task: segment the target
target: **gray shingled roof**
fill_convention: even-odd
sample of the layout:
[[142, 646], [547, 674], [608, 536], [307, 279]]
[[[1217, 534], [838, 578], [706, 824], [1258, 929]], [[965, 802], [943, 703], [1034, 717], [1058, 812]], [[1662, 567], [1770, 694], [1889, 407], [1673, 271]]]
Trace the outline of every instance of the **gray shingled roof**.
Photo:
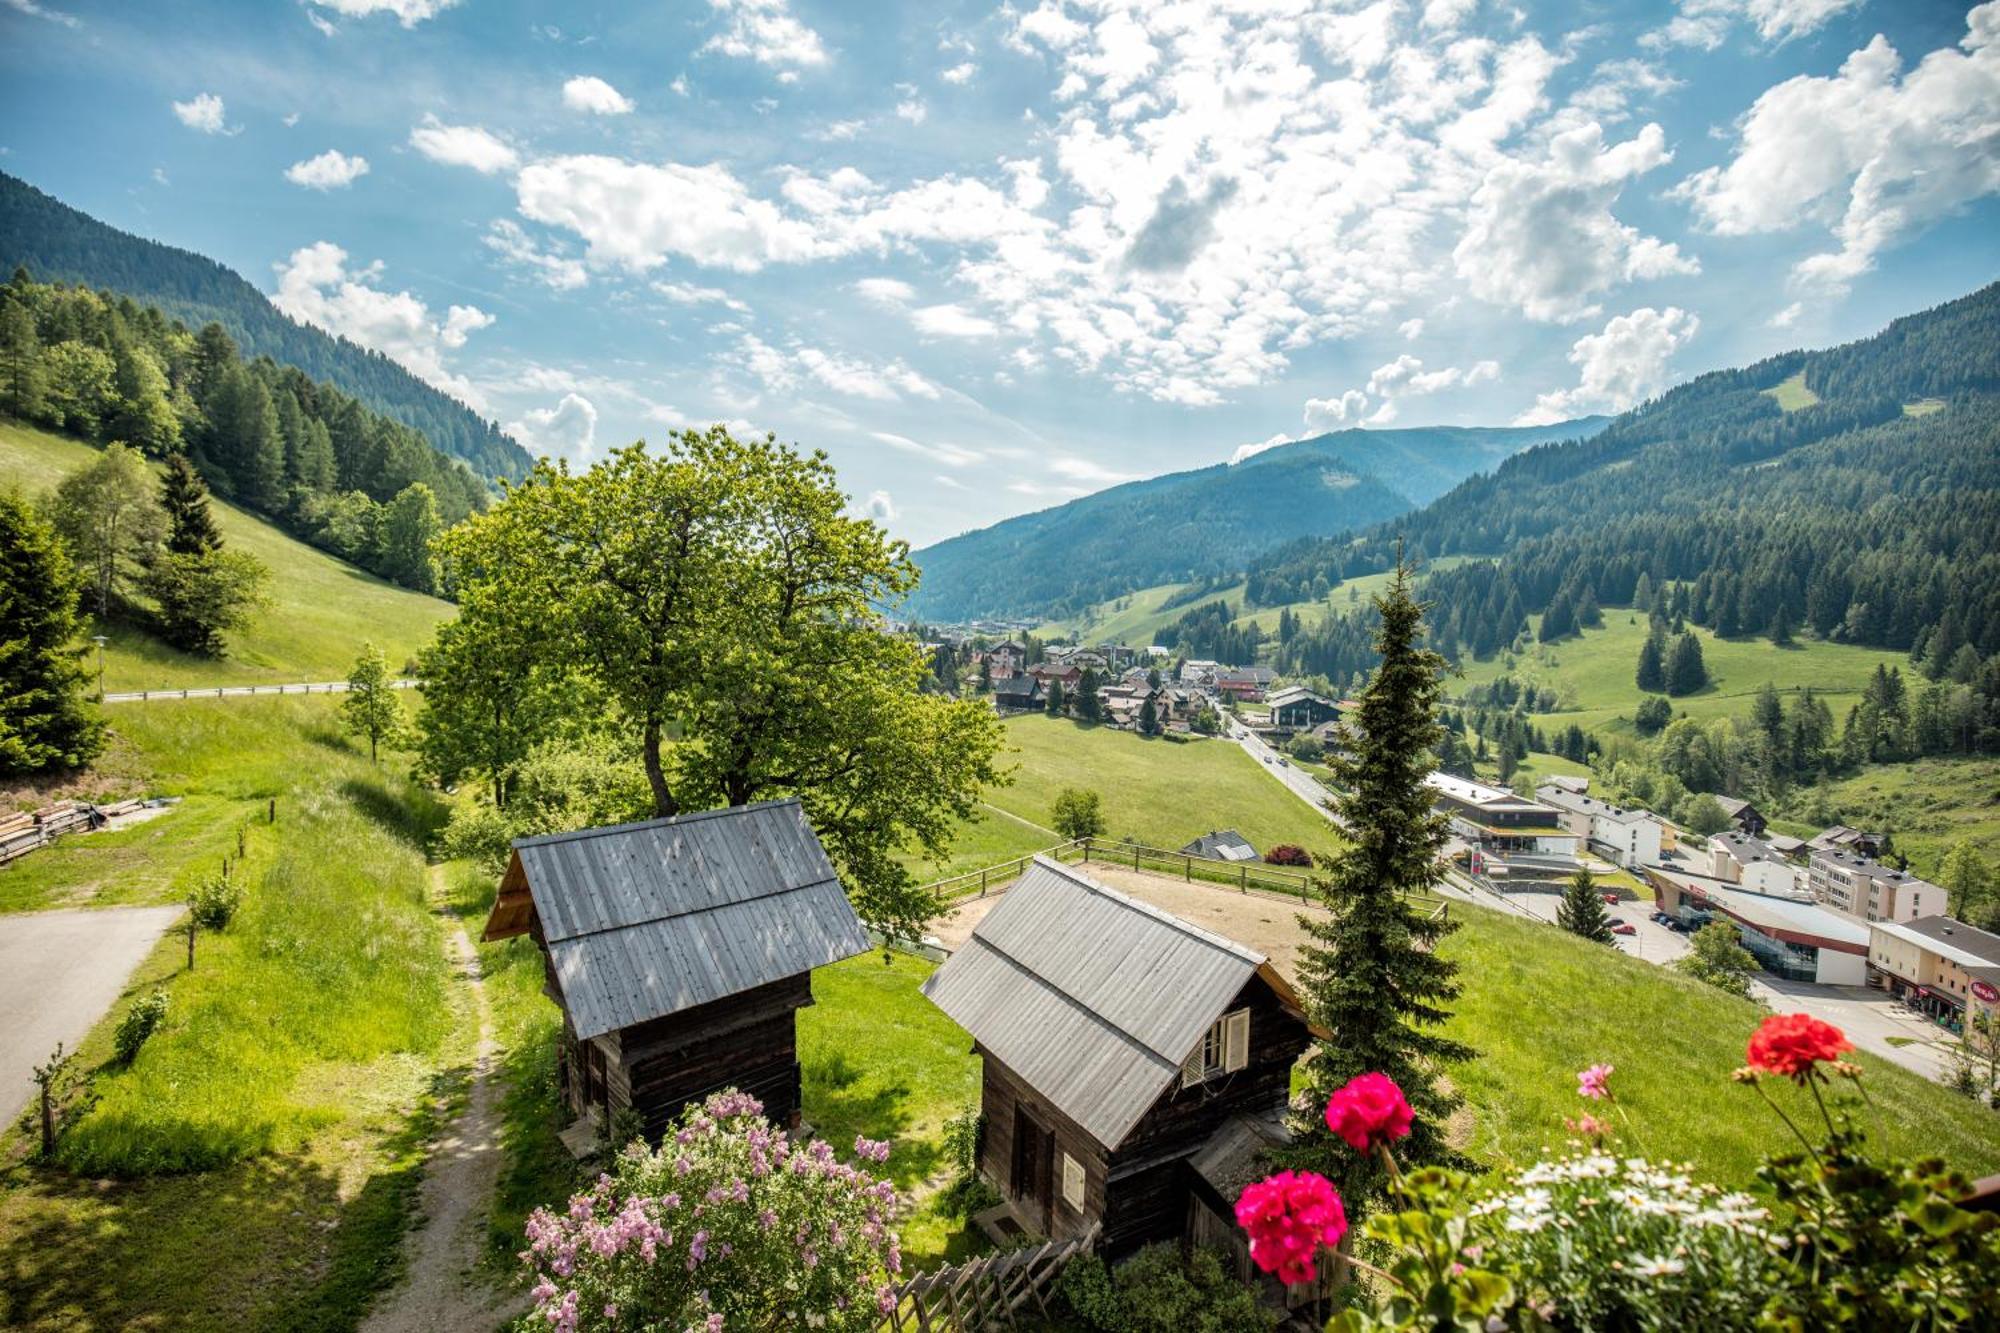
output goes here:
[[519, 840], [512, 847], [532, 898], [564, 1003], [579, 1038], [584, 1039], [671, 1014], [865, 952], [872, 946], [796, 798], [626, 825]]
[[990, 1053], [1106, 1147], [1115, 1149], [1178, 1075], [1182, 1062], [1252, 976], [1266, 964], [1263, 956], [1099, 884], [1073, 867], [1040, 856], [975, 929], [970, 939], [923, 984], [924, 993]]

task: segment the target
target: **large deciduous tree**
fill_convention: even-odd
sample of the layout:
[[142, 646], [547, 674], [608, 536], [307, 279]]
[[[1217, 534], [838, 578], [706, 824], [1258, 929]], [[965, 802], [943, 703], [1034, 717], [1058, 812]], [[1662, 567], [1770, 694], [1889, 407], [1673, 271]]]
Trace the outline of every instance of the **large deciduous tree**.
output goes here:
[[[1443, 1065], [1473, 1057], [1472, 1049], [1437, 1032], [1459, 990], [1455, 965], [1437, 954], [1435, 945], [1458, 924], [1434, 915], [1420, 897], [1441, 880], [1446, 821], [1435, 812], [1428, 778], [1442, 730], [1437, 719], [1443, 658], [1422, 646], [1424, 609], [1412, 593], [1410, 568], [1399, 560], [1388, 588], [1373, 601], [1381, 620], [1374, 640], [1381, 658], [1352, 719], [1354, 743], [1330, 760], [1341, 795], [1331, 803], [1346, 828], [1349, 844], [1325, 858], [1314, 888], [1329, 914], [1299, 918], [1310, 940], [1301, 956], [1302, 993], [1311, 1019], [1327, 1034], [1312, 1046], [1304, 1069], [1315, 1106], [1360, 1073], [1383, 1072], [1405, 1090], [1415, 1114], [1410, 1137], [1398, 1153], [1407, 1163], [1436, 1163], [1453, 1158], [1444, 1140], [1444, 1122], [1460, 1099], [1437, 1081]], [[1378, 1196], [1384, 1184], [1378, 1161], [1354, 1154], [1317, 1119], [1305, 1127], [1300, 1156], [1341, 1183], [1343, 1196], [1362, 1203]]]
[[371, 762], [378, 760], [380, 744], [394, 743], [402, 734], [404, 718], [385, 657], [379, 647], [369, 643], [350, 671], [347, 682], [348, 688], [340, 706], [342, 724], [347, 733], [369, 741]]
[[[957, 820], [973, 813], [981, 786], [996, 779], [1000, 729], [989, 707], [922, 692], [927, 665], [915, 644], [886, 634], [878, 608], [901, 600], [917, 582], [906, 548], [867, 520], [851, 516], [827, 459], [766, 440], [740, 441], [718, 427], [675, 435], [663, 454], [628, 446], [580, 476], [544, 462], [496, 507], [445, 535], [437, 545], [447, 582], [461, 591], [470, 615], [492, 619], [488, 632], [534, 646], [554, 679], [574, 675], [601, 693], [637, 745], [657, 816], [797, 794], [868, 921], [913, 936], [933, 909], [898, 853], [944, 854]], [[426, 689], [441, 696], [477, 687], [443, 658]]]
[[77, 649], [79, 590], [68, 559], [54, 530], [16, 493], [0, 491], [0, 775], [22, 775], [87, 764], [102, 747], [103, 724], [85, 702], [87, 670]]
[[56, 488], [49, 509], [71, 558], [86, 576], [98, 618], [108, 618], [127, 586], [137, 577], [159, 543], [165, 524], [149, 470], [138, 452], [115, 441], [87, 465], [63, 478]]

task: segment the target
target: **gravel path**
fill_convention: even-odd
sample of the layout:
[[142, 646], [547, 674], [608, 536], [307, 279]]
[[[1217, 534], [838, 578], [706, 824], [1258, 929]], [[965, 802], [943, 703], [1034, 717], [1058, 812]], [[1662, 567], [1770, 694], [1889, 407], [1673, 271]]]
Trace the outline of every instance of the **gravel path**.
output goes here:
[[[494, 1075], [495, 1047], [491, 1012], [475, 950], [463, 926], [453, 920], [448, 927], [448, 947], [454, 967], [469, 988], [478, 1022], [471, 1087], [465, 1109], [443, 1132], [432, 1151], [421, 1192], [422, 1219], [405, 1242], [407, 1269], [404, 1281], [382, 1299], [362, 1326], [363, 1333], [488, 1333], [525, 1308], [519, 1294], [498, 1290], [476, 1270], [484, 1252], [487, 1216], [501, 1165], [499, 1091]], [[430, 869], [434, 904], [443, 900], [442, 866]]]
[[34, 1093], [32, 1069], [47, 1060], [59, 1041], [72, 1051], [122, 993], [132, 972], [184, 909], [178, 906], [64, 910], [9, 915], [0, 921], [0, 1060], [0, 1124], [26, 1104]]

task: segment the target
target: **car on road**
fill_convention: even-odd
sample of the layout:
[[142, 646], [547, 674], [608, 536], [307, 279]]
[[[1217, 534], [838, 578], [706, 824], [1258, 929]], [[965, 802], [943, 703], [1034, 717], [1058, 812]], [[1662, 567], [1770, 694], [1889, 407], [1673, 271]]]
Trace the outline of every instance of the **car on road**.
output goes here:
[[1283, 757], [1277, 757], [1276, 762], [1277, 766], [1284, 767], [1289, 767], [1289, 761]]
[[1610, 924], [1610, 928], [1613, 933], [1619, 935], [1637, 935], [1636, 927], [1630, 923], [1622, 920], [1613, 920]]
[[1620, 896], [1614, 892], [1606, 892], [1601, 895], [1603, 900], [1606, 904], [1615, 905], [1621, 901]]

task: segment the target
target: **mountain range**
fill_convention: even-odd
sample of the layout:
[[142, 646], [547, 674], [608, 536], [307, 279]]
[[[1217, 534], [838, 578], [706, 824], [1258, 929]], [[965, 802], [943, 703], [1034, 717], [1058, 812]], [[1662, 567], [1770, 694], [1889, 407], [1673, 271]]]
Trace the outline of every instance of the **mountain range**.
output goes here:
[[464, 461], [485, 478], [520, 477], [533, 463], [528, 453], [497, 426], [380, 353], [287, 317], [260, 291], [234, 271], [206, 257], [121, 231], [65, 204], [24, 181], [0, 171], [0, 274], [23, 266], [37, 281], [70, 283], [109, 290], [159, 308], [193, 328], [219, 322], [247, 358], [265, 357], [297, 368], [313, 379], [331, 382], [369, 408], [421, 431], [435, 448]]
[[908, 611], [931, 620], [1062, 615], [1143, 587], [1241, 572], [1253, 559], [1288, 542], [1343, 533], [1409, 512], [1528, 447], [1594, 435], [1608, 418], [1593, 417], [1542, 427], [1351, 429], [1271, 447], [1237, 461], [1130, 482], [934, 544], [915, 554], [924, 579]]

